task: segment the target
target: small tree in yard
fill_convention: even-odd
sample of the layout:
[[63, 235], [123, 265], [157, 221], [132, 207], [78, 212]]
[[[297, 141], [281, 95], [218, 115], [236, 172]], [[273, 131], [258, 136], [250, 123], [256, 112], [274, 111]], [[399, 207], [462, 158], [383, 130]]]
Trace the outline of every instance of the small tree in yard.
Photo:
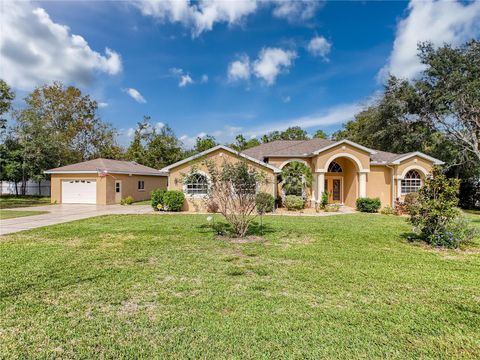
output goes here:
[[232, 227], [234, 235], [241, 237], [245, 236], [251, 223], [255, 219], [258, 214], [256, 210], [256, 190], [258, 185], [267, 183], [264, 175], [248, 165], [245, 161], [241, 161], [230, 163], [225, 161], [219, 166], [209, 161], [205, 162], [210, 178], [210, 184], [207, 196], [206, 201], [218, 204], [218, 210]]
[[461, 243], [469, 241], [472, 239], [475, 233], [457, 207], [458, 199], [459, 180], [446, 178], [439, 168], [434, 168], [430, 177], [426, 179], [425, 184], [419, 191], [418, 200], [418, 205], [409, 208], [411, 222], [419, 233], [420, 237], [428, 243], [435, 246], [440, 246], [453, 248], [458, 247]]

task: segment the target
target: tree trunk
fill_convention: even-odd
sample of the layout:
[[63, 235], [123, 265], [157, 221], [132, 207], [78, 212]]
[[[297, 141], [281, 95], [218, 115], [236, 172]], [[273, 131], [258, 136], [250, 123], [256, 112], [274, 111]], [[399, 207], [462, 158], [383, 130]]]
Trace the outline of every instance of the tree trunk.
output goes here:
[[16, 181], [14, 181], [15, 185], [15, 190], [16, 196], [20, 195], [18, 193], [18, 182]]

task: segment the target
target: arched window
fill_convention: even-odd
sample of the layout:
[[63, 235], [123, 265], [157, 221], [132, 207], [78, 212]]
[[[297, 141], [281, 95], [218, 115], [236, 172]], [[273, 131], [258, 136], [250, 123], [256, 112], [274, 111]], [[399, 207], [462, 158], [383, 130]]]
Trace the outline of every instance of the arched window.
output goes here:
[[341, 167], [337, 162], [333, 161], [329, 164], [328, 171], [329, 172], [339, 173], [342, 172], [342, 168]]
[[401, 192], [402, 194], [406, 194], [418, 191], [422, 185], [422, 182], [420, 174], [415, 170], [411, 170], [407, 172], [407, 173], [401, 181]]
[[202, 174], [197, 173], [193, 173], [186, 178], [185, 185], [185, 192], [190, 195], [206, 195], [208, 190], [208, 180], [206, 176]]

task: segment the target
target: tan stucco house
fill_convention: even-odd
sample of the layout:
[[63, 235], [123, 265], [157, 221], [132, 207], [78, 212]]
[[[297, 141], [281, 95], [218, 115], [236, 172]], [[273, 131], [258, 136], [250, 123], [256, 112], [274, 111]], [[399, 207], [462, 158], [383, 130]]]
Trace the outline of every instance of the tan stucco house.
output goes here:
[[182, 190], [186, 196], [184, 210], [194, 211], [202, 209], [202, 200], [208, 188], [208, 175], [203, 160], [208, 159], [214, 162], [244, 160], [267, 176], [268, 184], [259, 190], [269, 192], [276, 198], [282, 195], [282, 186], [280, 174], [283, 167], [294, 160], [303, 163], [310, 168], [313, 175], [313, 184], [306, 195], [310, 206], [315, 206], [324, 191], [328, 191], [330, 202], [340, 203], [350, 207], [355, 207], [356, 199], [362, 197], [379, 197], [383, 206], [394, 206], [395, 200], [402, 199], [407, 193], [417, 191], [434, 165], [441, 165], [443, 162], [420, 152], [397, 154], [371, 149], [347, 140], [337, 141], [322, 139], [311, 139], [309, 140], [280, 140], [267, 143], [239, 152], [225, 146], [220, 145], [166, 167], [160, 171], [168, 175], [168, 190]]
[[121, 199], [132, 196], [135, 201], [149, 200], [151, 191], [158, 188], [167, 189], [167, 174], [155, 169], [133, 162], [100, 158], [48, 170], [44, 173], [51, 175], [51, 203], [80, 203], [106, 205], [120, 203]]

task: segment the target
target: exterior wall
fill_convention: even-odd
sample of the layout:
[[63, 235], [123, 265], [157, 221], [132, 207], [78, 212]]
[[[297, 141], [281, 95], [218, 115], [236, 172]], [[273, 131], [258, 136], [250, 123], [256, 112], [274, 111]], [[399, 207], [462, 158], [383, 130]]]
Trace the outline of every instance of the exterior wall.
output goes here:
[[356, 200], [358, 196], [358, 180], [357, 169], [356, 164], [346, 158], [341, 158], [336, 160], [340, 162], [343, 170], [344, 176], [344, 205], [351, 207], [356, 207]]
[[[201, 158], [196, 159], [192, 162], [183, 164], [170, 170], [168, 185], [168, 190], [174, 190], [183, 191], [184, 182], [183, 180], [192, 170], [193, 165], [199, 172], [208, 173], [208, 169], [203, 162], [206, 160], [211, 161], [217, 166], [221, 165], [224, 161], [228, 162], [243, 161], [244, 159], [233, 154], [223, 149], [219, 149], [207, 154]], [[276, 174], [270, 169], [268, 169], [254, 162], [247, 160], [248, 164], [266, 176], [267, 184], [261, 185], [263, 186], [258, 190], [269, 193], [276, 197]], [[185, 194], [186, 199], [182, 211], [205, 211], [204, 197], [195, 197]]]
[[[134, 175], [130, 176], [125, 174], [112, 174], [106, 177], [99, 177], [95, 174], [51, 174], [51, 202], [60, 204], [62, 201], [61, 187], [62, 189], [62, 180], [80, 179], [81, 180], [96, 180], [97, 192], [97, 205], [104, 205], [115, 204], [115, 180], [122, 180], [122, 199], [129, 195], [133, 197], [135, 201], [149, 200], [151, 191], [157, 188], [167, 189], [167, 176], [142, 176]], [[143, 180], [145, 184], [145, 191], [137, 191], [138, 180]]]
[[433, 167], [433, 163], [420, 157], [416, 156], [402, 162], [396, 167], [395, 176], [396, 181], [395, 194], [395, 198], [401, 201], [403, 201], [406, 195], [402, 195], [400, 190], [402, 176], [404, 172], [408, 169], [416, 169], [424, 182], [425, 178], [424, 170], [429, 174]]
[[368, 170], [370, 167], [370, 156], [368, 152], [359, 149], [347, 144], [340, 144], [340, 145], [322, 152], [313, 158], [313, 164], [315, 167], [315, 171], [322, 170], [326, 170], [328, 166], [327, 162], [331, 157], [342, 153], [346, 153], [351, 155], [357, 158], [360, 162], [364, 170]]
[[[115, 180], [121, 180], [121, 199], [131, 195], [135, 201], [141, 201], [150, 199], [150, 195], [151, 191], [159, 188], [162, 189], [166, 189], [168, 180], [167, 176], [156, 176], [134, 175], [131, 176], [127, 174], [112, 174], [106, 177], [106, 204], [115, 204]], [[138, 190], [138, 181], [144, 180], [144, 190]]]
[[392, 206], [392, 169], [385, 166], [372, 166], [370, 167], [370, 171], [367, 175], [367, 197], [375, 198], [376, 197], [380, 198], [382, 208], [383, 207], [387, 206]]

